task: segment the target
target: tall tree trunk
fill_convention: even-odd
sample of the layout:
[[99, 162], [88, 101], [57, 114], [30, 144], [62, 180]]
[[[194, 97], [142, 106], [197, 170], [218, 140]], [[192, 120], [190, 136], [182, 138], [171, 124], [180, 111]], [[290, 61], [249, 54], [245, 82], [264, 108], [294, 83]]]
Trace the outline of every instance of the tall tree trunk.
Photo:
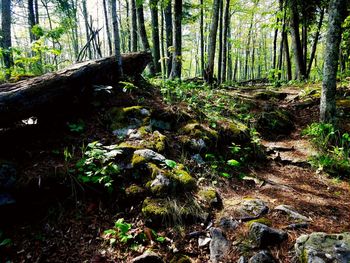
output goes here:
[[201, 65], [201, 74], [204, 79], [204, 69], [205, 65], [204, 54], [204, 5], [203, 0], [200, 0], [200, 44], [201, 54], [200, 52], [201, 59], [200, 57]]
[[172, 59], [173, 55], [170, 49], [173, 44], [173, 27], [172, 14], [172, 10], [171, 1], [169, 0], [167, 3], [167, 4], [164, 9], [165, 27], [166, 35], [166, 39], [167, 59], [167, 77], [169, 77], [171, 72], [172, 66]]
[[291, 31], [293, 46], [295, 60], [296, 66], [296, 78], [300, 80], [301, 80], [305, 79], [306, 73], [304, 61], [303, 51], [299, 30], [299, 26], [300, 22], [299, 21], [298, 4], [296, 0], [290, 0], [289, 3], [290, 3], [291, 15]]
[[174, 0], [174, 27], [173, 25], [174, 34], [173, 32], [174, 38], [174, 52], [173, 57], [172, 70], [170, 75], [170, 79], [181, 78], [182, 56], [182, 4], [182, 0]]
[[118, 23], [117, 11], [116, 4], [116, 0], [110, 0], [111, 2], [111, 8], [112, 16], [111, 14], [112, 20], [113, 30], [114, 50], [114, 54], [116, 58], [117, 64], [118, 65], [116, 70], [118, 75], [121, 76], [123, 75], [122, 68], [122, 59], [120, 49], [120, 39]]
[[285, 42], [284, 40], [286, 28], [286, 10], [283, 6], [283, 0], [280, 0], [280, 12], [283, 12], [282, 26], [281, 35], [280, 47], [279, 54], [278, 67], [277, 65], [278, 71], [278, 75], [277, 79], [280, 80], [282, 75], [283, 58], [284, 42]]
[[224, 82], [226, 81], [226, 72], [227, 56], [228, 40], [227, 42], [228, 36], [228, 31], [230, 19], [229, 9], [230, 4], [230, 0], [226, 0], [225, 13], [224, 20], [223, 37], [222, 62], [222, 70], [221, 81]]
[[33, 27], [36, 25], [36, 20], [35, 11], [34, 0], [28, 0], [28, 16], [29, 30], [30, 42], [37, 40], [37, 36], [32, 32]]
[[222, 61], [223, 53], [222, 55], [223, 39], [223, 0], [220, 1], [219, 20], [219, 39], [218, 58], [218, 73], [217, 80], [218, 78], [218, 83], [221, 83], [222, 65]]
[[287, 68], [287, 80], [290, 81], [292, 80], [292, 68], [290, 55], [289, 46], [288, 37], [287, 32], [282, 33], [285, 35], [283, 36], [284, 42], [284, 48], [286, 60]]
[[[273, 62], [272, 69], [274, 70], [276, 69], [277, 61], [277, 44], [278, 32], [278, 28], [277, 25], [274, 33], [273, 48]], [[277, 20], [276, 24], [278, 25], [279, 21], [279, 18], [277, 18]], [[274, 74], [275, 76], [275, 73]]]
[[130, 13], [129, 0], [125, 0], [126, 12], [127, 28], [127, 32], [128, 48], [128, 52], [131, 52], [132, 51], [131, 42], [132, 41], [131, 38], [131, 34], [132, 28], [130, 27], [132, 27], [130, 19]]
[[155, 66], [155, 73], [157, 73], [161, 72], [160, 55], [160, 49], [159, 32], [158, 13], [158, 0], [150, 0], [149, 4], [150, 4], [151, 19], [152, 27], [152, 38], [153, 46], [152, 50], [153, 56], [153, 62]]
[[108, 0], [103, 0], [103, 7], [105, 22], [107, 37], [108, 47], [109, 55], [111, 56], [113, 52], [112, 45], [110, 30], [109, 23], [108, 15], [108, 11], [106, 1]]
[[214, 0], [213, 3], [213, 13], [211, 27], [209, 36], [208, 55], [208, 60], [205, 75], [205, 79], [207, 83], [212, 84], [214, 79], [213, 80], [214, 68], [215, 55], [216, 47], [216, 43], [218, 24], [219, 16], [219, 12], [220, 2], [223, 0]]
[[92, 59], [91, 45], [89, 44], [90, 34], [88, 18], [89, 17], [88, 14], [87, 9], [86, 0], [82, 0], [82, 9], [84, 20], [85, 28], [86, 38], [86, 42], [88, 46], [87, 51], [88, 49], [88, 58], [91, 59]]
[[310, 60], [308, 65], [307, 70], [306, 78], [308, 79], [310, 74], [314, 58], [315, 58], [316, 51], [319, 38], [321, 29], [323, 23], [324, 13], [325, 9], [323, 8], [322, 7], [320, 15], [320, 19], [318, 25], [314, 40], [310, 57]]
[[341, 27], [343, 21], [345, 17], [346, 3], [348, 2], [345, 0], [331, 0], [329, 4], [329, 24], [326, 41], [325, 63], [324, 67], [323, 80], [320, 108], [320, 120], [323, 122], [335, 123], [336, 119], [336, 78], [338, 67], [339, 54], [339, 50], [341, 39], [342, 28]]
[[248, 33], [248, 37], [246, 49], [245, 56], [245, 62], [244, 75], [244, 79], [248, 80], [247, 79], [249, 78], [248, 73], [248, 64], [250, 53], [250, 49], [251, 37], [253, 25], [254, 18], [254, 14], [252, 14], [251, 21], [250, 20], [250, 25]]
[[[1, 19], [2, 17], [1, 26], [1, 37], [0, 39], [1, 47], [3, 50], [3, 56], [4, 64], [6, 69], [10, 69], [13, 65], [13, 58], [11, 50], [12, 45], [11, 36], [11, 0], [2, 0], [1, 3]], [[10, 75], [9, 70], [6, 74], [7, 79]]]
[[165, 57], [165, 53], [164, 28], [164, 11], [162, 6], [161, 10], [160, 23], [161, 21], [160, 28], [160, 37], [161, 55], [161, 61], [162, 75], [163, 79], [167, 77], [168, 77], [166, 72]]
[[[139, 32], [143, 47], [145, 51], [149, 51], [150, 50], [150, 46], [149, 44], [145, 26], [144, 18], [143, 5], [144, 4], [140, 3], [136, 2], [137, 5], [136, 6], [138, 22], [138, 26]], [[149, 65], [150, 74], [153, 76], [155, 75], [155, 70], [153, 62], [153, 60]]]
[[132, 51], [135, 52], [137, 51], [138, 42], [137, 29], [137, 22], [136, 9], [136, 5], [135, 0], [131, 0], [131, 21], [132, 26], [131, 33]]
[[[232, 45], [231, 41], [227, 41], [227, 75], [227, 79], [228, 81], [232, 81], [233, 69], [233, 67], [232, 62], [233, 64], [232, 57]], [[231, 40], [231, 27], [229, 22], [228, 24], [227, 33], [229, 40]], [[230, 18], [229, 19], [230, 21]]]

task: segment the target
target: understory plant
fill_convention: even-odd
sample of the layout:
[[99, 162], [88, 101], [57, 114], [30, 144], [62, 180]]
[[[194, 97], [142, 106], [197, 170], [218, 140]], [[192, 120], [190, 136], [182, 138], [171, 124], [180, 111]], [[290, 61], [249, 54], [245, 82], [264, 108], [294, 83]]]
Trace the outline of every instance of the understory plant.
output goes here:
[[310, 138], [311, 141], [318, 151], [318, 155], [312, 157], [310, 161], [311, 165], [318, 169], [318, 171], [324, 171], [332, 175], [340, 177], [347, 176], [350, 174], [350, 134], [342, 132], [342, 131], [333, 125], [328, 123], [313, 123], [303, 130], [302, 134]]
[[112, 189], [113, 176], [114, 177], [119, 174], [120, 170], [118, 166], [115, 161], [117, 156], [123, 152], [115, 145], [105, 146], [96, 140], [95, 142], [89, 143], [86, 148], [81, 159], [77, 162], [76, 166], [79, 172], [78, 177], [79, 180], [84, 183], [102, 184], [110, 190]]

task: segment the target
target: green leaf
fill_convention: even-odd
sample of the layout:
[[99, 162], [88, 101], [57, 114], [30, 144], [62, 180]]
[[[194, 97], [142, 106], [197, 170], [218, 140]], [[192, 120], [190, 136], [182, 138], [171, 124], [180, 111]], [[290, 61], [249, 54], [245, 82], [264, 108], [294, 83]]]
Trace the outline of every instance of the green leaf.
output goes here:
[[12, 242], [12, 240], [8, 238], [1, 241], [3, 242], [0, 243], [0, 247], [3, 246], [9, 246]]
[[156, 238], [156, 242], [157, 241], [161, 243], [163, 243], [165, 241], [165, 237], [160, 236]]
[[166, 158], [165, 163], [168, 167], [173, 169], [174, 168], [178, 165], [177, 164], [176, 162], [172, 160], [167, 159]]
[[220, 175], [225, 178], [230, 179], [232, 176], [229, 174], [224, 172], [223, 171]]
[[228, 159], [227, 164], [234, 167], [239, 167], [240, 166], [240, 162], [236, 161], [238, 160], [230, 159], [232, 160], [229, 160]]

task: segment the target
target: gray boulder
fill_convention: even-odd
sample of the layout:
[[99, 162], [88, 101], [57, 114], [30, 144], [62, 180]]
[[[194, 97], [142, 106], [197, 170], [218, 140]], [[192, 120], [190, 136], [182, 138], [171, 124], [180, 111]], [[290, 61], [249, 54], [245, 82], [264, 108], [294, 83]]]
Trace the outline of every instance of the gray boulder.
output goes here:
[[210, 234], [212, 239], [209, 246], [210, 250], [210, 259], [212, 263], [214, 263], [218, 262], [223, 259], [224, 259], [228, 252], [230, 247], [230, 243], [229, 242], [223, 234], [222, 230], [218, 228], [211, 228], [210, 230]]
[[303, 235], [299, 237], [296, 241], [295, 246], [295, 251], [301, 263], [326, 263], [330, 262], [335, 263], [350, 263], [350, 234], [349, 232], [341, 234], [328, 234], [320, 232], [316, 232], [308, 235]]
[[260, 223], [255, 222], [250, 226], [249, 236], [252, 241], [256, 247], [263, 248], [270, 246], [277, 245], [281, 243], [288, 238], [287, 233], [283, 231], [271, 228], [265, 225]]
[[265, 250], [262, 250], [249, 259], [248, 263], [273, 263], [277, 262], [275, 260], [269, 251]]

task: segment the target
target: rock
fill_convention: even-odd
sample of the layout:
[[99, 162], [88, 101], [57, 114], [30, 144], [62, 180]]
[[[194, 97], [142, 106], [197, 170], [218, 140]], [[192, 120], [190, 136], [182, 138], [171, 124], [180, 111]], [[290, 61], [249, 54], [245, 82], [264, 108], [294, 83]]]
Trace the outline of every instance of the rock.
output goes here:
[[238, 259], [237, 263], [248, 263], [248, 261], [246, 257], [242, 256]]
[[273, 91], [271, 90], [267, 90], [263, 91], [260, 91], [255, 93], [253, 96], [255, 99], [264, 100], [269, 100], [273, 99], [284, 100], [287, 96], [288, 94], [286, 93]]
[[179, 200], [167, 198], [146, 198], [143, 203], [142, 208], [142, 213], [148, 222], [152, 226], [159, 226], [159, 224], [168, 226], [178, 224], [189, 224], [195, 222], [204, 222], [208, 217], [208, 213], [203, 210], [199, 205], [195, 199], [188, 196], [188, 198], [183, 200]]
[[277, 245], [281, 243], [288, 238], [287, 233], [283, 231], [271, 228], [265, 225], [260, 223], [254, 222], [255, 223], [251, 224], [249, 232], [249, 236], [255, 246], [260, 248], [264, 248], [270, 246]]
[[148, 252], [148, 251], [143, 254], [131, 260], [132, 263], [164, 263], [164, 262], [157, 254], [153, 252]]
[[324, 263], [328, 262], [337, 263], [346, 263], [350, 262], [350, 234], [349, 232], [341, 234], [329, 234], [318, 232], [316, 232], [309, 235], [303, 235], [299, 237], [296, 241], [295, 246], [295, 251], [301, 263]]
[[135, 129], [139, 126], [135, 125], [131, 125], [118, 129], [112, 131], [113, 135], [123, 138], [128, 136], [131, 137], [137, 132], [137, 129]]
[[132, 199], [137, 199], [137, 200], [142, 198], [143, 197], [145, 193], [145, 189], [137, 185], [134, 184], [125, 189], [126, 197]]
[[225, 119], [227, 120], [219, 120], [217, 123], [217, 128], [219, 131], [219, 145], [222, 144], [230, 144], [233, 142], [240, 144], [243, 144], [250, 143], [251, 140], [249, 130], [247, 126], [240, 122], [236, 120], [231, 120]]
[[207, 146], [204, 140], [202, 139], [191, 139], [190, 142], [190, 148], [195, 151], [200, 152], [205, 149], [207, 148]]
[[211, 228], [210, 230], [210, 234], [212, 239], [209, 246], [210, 250], [210, 258], [211, 262], [216, 263], [225, 258], [228, 252], [230, 247], [230, 243], [229, 242], [223, 234], [222, 230], [218, 228]]
[[152, 128], [163, 130], [171, 130], [171, 123], [163, 121], [164, 120], [151, 119], [150, 125], [151, 123]]
[[265, 138], [274, 138], [279, 135], [287, 135], [291, 133], [291, 132], [294, 128], [295, 127], [291, 116], [289, 112], [282, 110], [275, 110], [277, 111], [267, 112], [262, 112], [257, 118], [256, 127], [255, 127], [258, 132]]
[[249, 259], [248, 263], [273, 263], [277, 262], [275, 260], [269, 251], [263, 250], [261, 251], [260, 251], [252, 257]]
[[243, 217], [252, 217], [261, 216], [267, 214], [269, 210], [268, 206], [265, 203], [265, 202], [259, 199], [246, 199], [244, 200], [243, 200], [237, 210], [240, 212]]
[[219, 226], [223, 229], [225, 230], [223, 231], [233, 230], [237, 228], [239, 224], [236, 220], [234, 220], [231, 218], [224, 217], [220, 219]]
[[169, 190], [171, 182], [170, 182], [169, 178], [168, 178], [162, 174], [158, 174], [154, 180], [150, 182], [149, 188], [154, 195], [158, 195], [166, 193]]
[[16, 180], [17, 170], [15, 164], [11, 163], [12, 162], [4, 161], [0, 160], [0, 190], [3, 189], [8, 190], [12, 188], [15, 184]]
[[304, 228], [308, 228], [309, 226], [309, 224], [307, 223], [296, 223], [294, 224], [295, 223], [291, 224], [285, 227], [285, 229], [292, 230]]
[[294, 210], [294, 208], [290, 206], [284, 205], [280, 205], [276, 207], [275, 206], [274, 210], [282, 211], [286, 213], [289, 216], [294, 219], [306, 222], [312, 221], [311, 219], [306, 217], [307, 216], [302, 215]]
[[209, 237], [199, 237], [198, 240], [198, 247], [204, 247], [210, 243], [212, 239]]
[[205, 162], [201, 156], [200, 154], [196, 154], [191, 157], [199, 166], [205, 164]]
[[198, 193], [198, 195], [201, 200], [209, 207], [219, 207], [221, 203], [221, 199], [219, 195], [215, 189], [210, 187], [203, 189], [201, 189]]
[[143, 149], [139, 150], [136, 150], [133, 155], [132, 160], [131, 162], [133, 167], [142, 164], [152, 161], [153, 162], [163, 162], [167, 159], [164, 156], [152, 150], [148, 149]]

